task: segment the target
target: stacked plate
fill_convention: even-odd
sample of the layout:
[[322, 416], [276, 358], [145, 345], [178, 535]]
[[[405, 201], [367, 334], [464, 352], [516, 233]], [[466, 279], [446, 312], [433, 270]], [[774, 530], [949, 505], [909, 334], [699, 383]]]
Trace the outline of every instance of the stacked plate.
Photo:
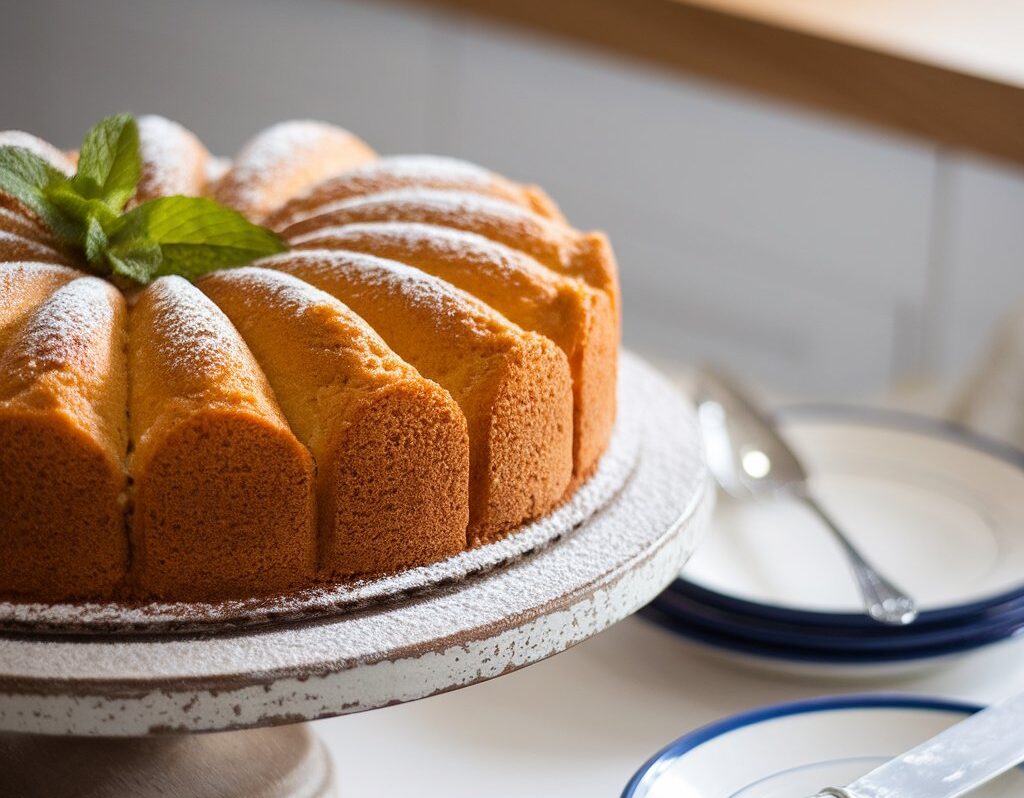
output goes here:
[[786, 498], [744, 503], [721, 497], [710, 537], [672, 586], [644, 611], [649, 618], [702, 646], [777, 669], [849, 675], [887, 674], [931, 664], [1008, 640], [1024, 631], [1024, 454], [939, 422], [896, 412], [830, 407], [803, 407], [782, 414], [781, 431], [809, 469], [812, 491], [879, 570], [917, 599], [922, 610], [919, 620], [905, 627], [884, 626], [865, 616], [844, 556], [819, 521], [798, 503]]

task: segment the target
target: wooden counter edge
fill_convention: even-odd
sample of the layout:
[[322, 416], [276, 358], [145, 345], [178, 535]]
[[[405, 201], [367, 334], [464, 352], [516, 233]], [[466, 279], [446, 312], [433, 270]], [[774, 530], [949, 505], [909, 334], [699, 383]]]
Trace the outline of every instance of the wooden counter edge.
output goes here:
[[662, 67], [699, 75], [762, 95], [770, 96], [926, 139], [937, 144], [1024, 164], [1024, 88], [789, 28], [674, 0], [404, 0], [402, 2], [453, 9], [555, 36]]

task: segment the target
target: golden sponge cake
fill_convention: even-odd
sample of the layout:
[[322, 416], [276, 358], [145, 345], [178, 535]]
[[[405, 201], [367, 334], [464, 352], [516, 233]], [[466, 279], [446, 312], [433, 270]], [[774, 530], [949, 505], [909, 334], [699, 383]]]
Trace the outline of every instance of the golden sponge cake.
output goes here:
[[301, 120], [295, 120], [276, 124], [257, 135], [242, 149], [226, 172], [212, 187], [211, 193], [215, 199], [255, 221], [260, 221], [271, 211], [289, 199], [328, 177], [375, 159], [377, 155], [365, 143], [346, 130], [320, 122]]
[[267, 217], [266, 224], [279, 231], [293, 223], [312, 214], [325, 205], [359, 196], [407, 188], [441, 189], [467, 192], [502, 199], [531, 210], [546, 218], [564, 222], [563, 216], [553, 201], [538, 187], [520, 185], [477, 165], [456, 159], [433, 156], [396, 156], [381, 159], [323, 181], [288, 202]]
[[24, 239], [28, 239], [55, 249], [59, 247], [54, 236], [39, 220], [27, 215], [19, 208], [0, 206], [0, 233], [7, 233]]
[[481, 299], [524, 329], [540, 333], [560, 346], [567, 355], [573, 379], [574, 401], [574, 474], [578, 481], [592, 472], [611, 435], [615, 412], [618, 322], [609, 296], [579, 281], [553, 272], [522, 253], [474, 234], [439, 226], [414, 223], [387, 222], [358, 224], [320, 230], [292, 240], [294, 247], [302, 249], [328, 248], [357, 251], [407, 263], [443, 279]]
[[320, 206], [306, 216], [279, 230], [285, 238], [291, 239], [326, 228], [361, 222], [401, 221], [427, 223], [475, 233], [524, 252], [554, 271], [582, 279], [590, 285], [607, 293], [618, 307], [618, 287], [617, 266], [606, 236], [601, 233], [582, 233], [568, 226], [508, 200], [465, 191], [441, 190], [418, 187], [357, 196]]
[[288, 272], [336, 297], [366, 320], [401, 357], [448, 390], [458, 403], [468, 422], [470, 450], [469, 498], [470, 506], [469, 543], [492, 540], [551, 509], [563, 495], [572, 473], [572, 400], [570, 371], [564, 353], [542, 336], [525, 332], [476, 299], [431, 275], [396, 262], [351, 252], [317, 250], [287, 253], [260, 261], [261, 266]]
[[[125, 302], [111, 284], [95, 277], [80, 277], [57, 288], [23, 320], [9, 338], [0, 359], [0, 551], [0, 594], [50, 601], [111, 596], [126, 577], [129, 546], [125, 529], [125, 459], [128, 442], [126, 407], [128, 374], [125, 359]], [[51, 275], [51, 285], [65, 275]]]
[[[169, 275], [146, 285], [85, 275], [106, 268], [101, 259], [87, 265], [79, 243], [10, 196], [0, 194], [0, 601], [237, 602], [323, 588], [425, 565], [501, 538], [556, 508], [596, 468], [613, 426], [620, 301], [614, 256], [603, 234], [575, 231], [543, 191], [456, 159], [421, 156], [379, 157], [355, 135], [327, 123], [283, 122], [256, 135], [233, 160], [212, 157], [194, 133], [161, 116], [138, 117], [141, 176], [129, 208], [165, 196], [209, 196], [282, 233], [292, 250], [239, 268], [208, 273], [193, 283]], [[78, 159], [27, 133], [0, 131], [0, 146], [23, 146], [69, 176]], [[244, 245], [244, 233], [226, 219], [215, 228], [220, 246]], [[164, 245], [176, 237], [161, 227]]]
[[262, 364], [293, 430], [312, 452], [317, 465], [321, 573], [330, 577], [378, 573], [431, 562], [464, 549], [468, 519], [469, 447], [466, 420], [450, 394], [397, 356], [371, 327], [337, 299], [287, 274], [250, 267], [214, 273], [200, 280], [199, 286], [231, 319]]
[[39, 241], [16, 234], [0, 231], [0, 262], [34, 261], [68, 265], [73, 265], [73, 260], [63, 253]]
[[178, 195], [198, 196], [205, 193], [210, 156], [206, 148], [193, 133], [174, 121], [155, 115], [145, 115], [137, 119], [142, 172], [132, 206], [154, 198]]
[[58, 288], [82, 275], [76, 270], [55, 264], [32, 262], [12, 262], [0, 264], [0, 356], [4, 351], [9, 338], [23, 321]]
[[203, 600], [279, 592], [311, 582], [315, 573], [316, 557], [312, 459], [292, 434], [255, 359], [229, 321], [203, 293], [180, 277], [163, 277], [138, 294], [130, 314], [130, 410], [133, 451], [130, 467], [133, 482], [132, 547], [132, 579], [145, 595]]

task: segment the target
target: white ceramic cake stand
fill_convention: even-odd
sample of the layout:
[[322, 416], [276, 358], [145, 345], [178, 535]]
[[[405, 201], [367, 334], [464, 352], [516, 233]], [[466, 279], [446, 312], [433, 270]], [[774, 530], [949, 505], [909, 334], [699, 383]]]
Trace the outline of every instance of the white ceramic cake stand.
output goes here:
[[619, 427], [638, 439], [635, 461], [622, 475], [621, 486], [603, 507], [555, 542], [500, 567], [410, 597], [322, 619], [212, 634], [75, 636], [55, 634], [4, 634], [0, 643], [0, 795], [93, 798], [119, 796], [222, 796], [317, 798], [334, 794], [330, 761], [316, 737], [300, 722], [415, 700], [494, 678], [558, 653], [608, 627], [648, 602], [676, 576], [705, 530], [712, 498], [691, 410], [671, 386], [635, 357], [626, 355], [621, 368]]

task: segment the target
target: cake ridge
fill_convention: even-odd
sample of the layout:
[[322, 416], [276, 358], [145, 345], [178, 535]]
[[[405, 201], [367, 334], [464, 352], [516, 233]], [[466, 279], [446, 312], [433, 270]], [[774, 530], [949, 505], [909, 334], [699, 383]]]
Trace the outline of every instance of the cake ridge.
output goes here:
[[312, 186], [305, 192], [297, 195], [266, 217], [267, 224], [275, 229], [280, 230], [323, 204], [355, 196], [413, 186], [468, 191], [495, 196], [531, 209], [540, 214], [555, 221], [564, 221], [564, 217], [551, 199], [539, 187], [518, 185], [498, 174], [470, 162], [445, 156], [427, 155], [399, 155], [379, 158], [375, 161], [349, 170]]
[[[572, 397], [569, 365], [564, 353], [549, 339], [522, 329], [479, 300], [435, 276], [399, 262], [357, 252], [334, 250], [298, 250], [261, 261], [263, 265], [287, 271], [336, 296], [363, 316], [398, 354], [451, 393], [467, 419], [470, 449], [470, 543], [484, 542], [553, 507], [562, 497], [572, 472]], [[439, 314], [434, 309], [438, 301], [444, 302], [451, 312]], [[506, 402], [509, 395], [517, 396], [514, 405]]]
[[275, 124], [256, 135], [239, 152], [226, 172], [210, 189], [215, 199], [258, 221], [280, 204], [330, 175], [377, 157], [372, 149], [348, 130], [314, 120], [291, 120]]
[[206, 148], [194, 133], [178, 123], [159, 115], [150, 114], [138, 117], [139, 145], [143, 168], [135, 196], [130, 204], [135, 205], [152, 198], [177, 195], [200, 195], [205, 193], [207, 178], [207, 164], [211, 157]]
[[503, 198], [462, 190], [412, 186], [350, 197], [320, 206], [280, 230], [284, 238], [291, 239], [329, 227], [365, 222], [400, 222], [434, 224], [477, 234], [530, 255], [545, 266], [568, 276], [578, 277], [609, 294], [618, 306], [617, 267], [607, 239], [600, 233], [583, 233], [561, 222], [546, 217], [531, 209]]
[[[24, 441], [80, 469], [57, 474], [60, 497], [95, 495], [64, 508], [74, 536], [106, 541], [101, 565], [67, 562], [58, 549], [34, 559], [28, 546], [13, 572], [0, 567], [0, 599], [221, 601], [279, 592], [420, 565], [502, 536], [551, 509], [596, 466], [614, 419], [617, 277], [606, 238], [573, 229], [547, 194], [467, 161], [442, 155], [380, 156], [347, 130], [312, 120], [285, 121], [256, 134], [232, 160], [214, 158], [194, 133], [162, 116], [137, 118], [142, 175], [129, 207], [160, 196], [208, 195], [292, 239], [293, 250], [190, 281], [170, 275], [131, 289], [89, 274], [84, 260], [57, 239], [37, 215], [9, 195], [0, 193], [0, 365], [0, 387], [12, 394], [19, 380], [41, 385], [38, 408], [0, 399], [0, 444], [21, 441], [12, 461], [43, 508], [47, 489], [30, 468]], [[24, 146], [70, 176], [77, 158], [26, 132], [4, 131], [0, 146]], [[5, 512], [25, 513], [16, 529], [34, 529], [29, 512], [0, 473], [0, 539], [16, 526], [4, 523]], [[317, 227], [317, 218], [350, 209], [400, 216]], [[26, 581], [21, 565], [49, 576]]]

